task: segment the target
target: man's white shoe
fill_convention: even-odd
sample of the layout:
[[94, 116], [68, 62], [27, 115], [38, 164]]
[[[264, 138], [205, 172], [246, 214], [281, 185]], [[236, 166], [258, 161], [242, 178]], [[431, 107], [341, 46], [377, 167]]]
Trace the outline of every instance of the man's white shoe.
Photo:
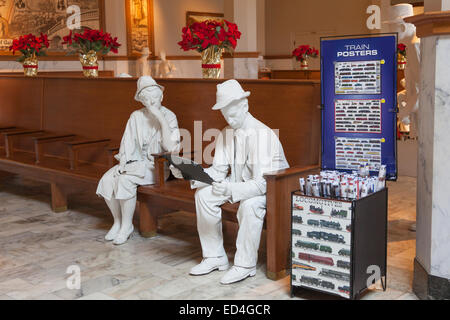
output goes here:
[[204, 275], [209, 273], [215, 270], [224, 271], [228, 269], [229, 268], [228, 257], [226, 256], [221, 256], [223, 257], [209, 258], [204, 258], [201, 263], [195, 266], [190, 270], [190, 274], [193, 275]]
[[113, 242], [114, 245], [121, 245], [125, 243], [129, 238], [133, 232], [135, 227], [131, 226], [128, 232], [123, 233], [121, 232], [118, 233]]
[[252, 277], [256, 275], [256, 267], [250, 268], [246, 268], [235, 266], [233, 266], [222, 278], [220, 282], [225, 285], [228, 284], [234, 283], [245, 279], [248, 277]]

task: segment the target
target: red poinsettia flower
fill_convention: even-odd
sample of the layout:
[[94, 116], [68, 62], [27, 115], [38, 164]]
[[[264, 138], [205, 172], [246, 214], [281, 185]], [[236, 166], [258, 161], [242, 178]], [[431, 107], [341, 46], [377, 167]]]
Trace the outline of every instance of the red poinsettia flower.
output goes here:
[[319, 51], [313, 47], [312, 47], [308, 45], [301, 45], [299, 46], [293, 50], [292, 55], [292, 56], [296, 58], [297, 61], [302, 61], [306, 59], [308, 57], [317, 58], [319, 54]]
[[75, 50], [71, 53], [76, 53], [76, 52], [85, 54], [92, 50], [98, 53], [105, 54], [109, 52], [118, 53], [118, 48], [122, 45], [117, 42], [117, 37], [114, 38], [108, 33], [103, 32], [103, 30], [85, 29], [82, 33], [74, 33], [74, 34], [70, 31], [69, 35], [63, 37], [64, 42], [62, 42]]
[[32, 34], [30, 34], [19, 37], [19, 39], [14, 39], [12, 44], [9, 48], [10, 51], [12, 51], [14, 55], [16, 51], [20, 51], [23, 55], [17, 61], [22, 62], [27, 58], [34, 56], [40, 56], [45, 55], [45, 50], [42, 49], [49, 47], [49, 43], [47, 35], [41, 33], [40, 37], [37, 37]]
[[397, 49], [398, 53], [404, 56], [406, 56], [406, 45], [402, 43], [399, 43], [397, 47]]
[[237, 40], [239, 40], [241, 36], [241, 32], [239, 32], [237, 25], [225, 20], [222, 22], [211, 20], [200, 22], [198, 22], [182, 29], [182, 40], [178, 44], [184, 51], [195, 50], [201, 52], [212, 46], [216, 46], [220, 49], [224, 49], [228, 51], [231, 51], [235, 49], [237, 45]]

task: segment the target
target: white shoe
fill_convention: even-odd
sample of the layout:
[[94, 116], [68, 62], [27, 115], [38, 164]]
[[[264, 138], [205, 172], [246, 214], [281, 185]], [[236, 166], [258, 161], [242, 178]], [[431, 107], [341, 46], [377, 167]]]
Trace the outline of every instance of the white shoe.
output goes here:
[[117, 235], [120, 229], [120, 224], [113, 224], [112, 228], [109, 231], [106, 235], [105, 238], [106, 241], [113, 241]]
[[211, 258], [204, 258], [201, 263], [195, 266], [190, 270], [190, 274], [193, 275], [203, 275], [208, 274], [213, 271], [218, 269], [220, 271], [224, 271], [228, 269], [229, 265], [227, 256], [221, 256], [223, 257]]
[[133, 233], [134, 229], [133, 225], [132, 224], [128, 232], [119, 232], [115, 238], [114, 239], [113, 244], [115, 245], [119, 245], [123, 244], [128, 240], [132, 233]]
[[243, 280], [248, 277], [252, 277], [256, 275], [256, 267], [250, 268], [245, 268], [241, 267], [233, 266], [222, 278], [220, 282], [225, 285], [237, 282]]

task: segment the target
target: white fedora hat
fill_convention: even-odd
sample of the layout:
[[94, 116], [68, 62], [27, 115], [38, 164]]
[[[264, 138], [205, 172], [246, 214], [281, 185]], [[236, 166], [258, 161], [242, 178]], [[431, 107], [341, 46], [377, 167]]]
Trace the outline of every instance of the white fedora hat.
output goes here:
[[403, 19], [410, 16], [413, 16], [414, 14], [413, 6], [410, 4], [405, 4], [400, 4], [394, 5], [389, 8], [388, 15], [388, 19], [383, 21], [383, 23], [387, 24], [388, 23], [405, 23]]
[[165, 88], [162, 86], [156, 83], [156, 81], [150, 76], [142, 76], [138, 79], [137, 86], [137, 90], [135, 96], [135, 100], [138, 101], [139, 101], [138, 95], [139, 97], [140, 92], [146, 88], [151, 87], [159, 87], [163, 92]]
[[229, 80], [217, 85], [216, 99], [216, 103], [212, 109], [215, 110], [219, 110], [227, 106], [234, 101], [246, 98], [252, 93], [248, 92], [245, 92], [239, 83], [235, 80]]

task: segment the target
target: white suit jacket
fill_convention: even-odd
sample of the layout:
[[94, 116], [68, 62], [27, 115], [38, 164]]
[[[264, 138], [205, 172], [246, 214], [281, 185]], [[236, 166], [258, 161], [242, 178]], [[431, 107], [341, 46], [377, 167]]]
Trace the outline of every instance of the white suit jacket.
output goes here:
[[[226, 181], [233, 183], [232, 194], [230, 202], [234, 203], [237, 202], [266, 194], [266, 181], [263, 176], [265, 173], [288, 168], [289, 166], [284, 154], [283, 148], [278, 137], [273, 130], [249, 114], [248, 114], [242, 129], [235, 130], [228, 126], [222, 130], [216, 141], [215, 154], [212, 166], [204, 170], [216, 181]], [[200, 185], [197, 181], [191, 184], [194, 189]]]

